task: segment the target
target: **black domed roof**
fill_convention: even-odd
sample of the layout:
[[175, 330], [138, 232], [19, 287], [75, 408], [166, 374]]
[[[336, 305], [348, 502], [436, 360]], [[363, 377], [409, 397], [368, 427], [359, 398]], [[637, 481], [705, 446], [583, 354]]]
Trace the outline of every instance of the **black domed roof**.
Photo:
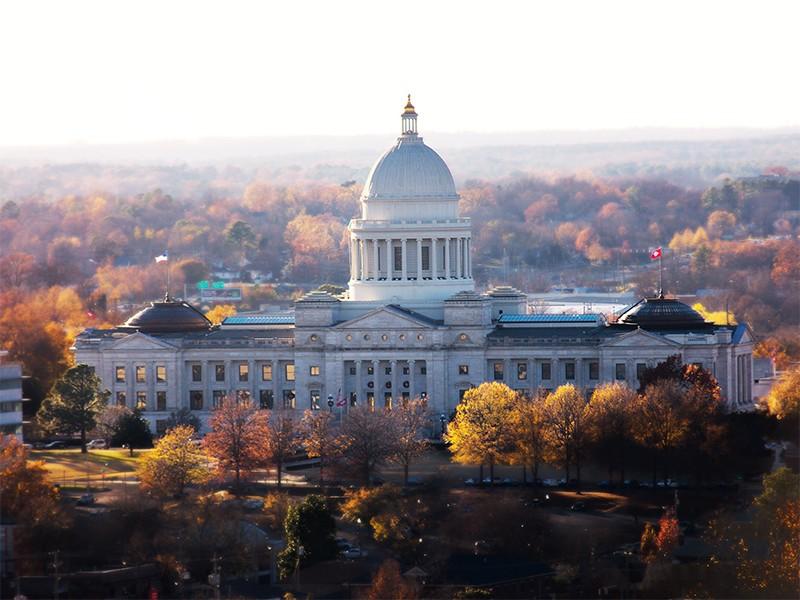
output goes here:
[[149, 306], [141, 310], [129, 318], [120, 328], [136, 330], [146, 333], [163, 333], [201, 331], [210, 329], [212, 324], [202, 313], [183, 300], [174, 300], [167, 296], [162, 302], [151, 302]]
[[675, 299], [660, 297], [645, 298], [626, 310], [617, 320], [618, 324], [635, 325], [644, 328], [668, 328], [672, 327], [679, 328], [705, 326], [709, 324], [699, 313], [686, 304]]

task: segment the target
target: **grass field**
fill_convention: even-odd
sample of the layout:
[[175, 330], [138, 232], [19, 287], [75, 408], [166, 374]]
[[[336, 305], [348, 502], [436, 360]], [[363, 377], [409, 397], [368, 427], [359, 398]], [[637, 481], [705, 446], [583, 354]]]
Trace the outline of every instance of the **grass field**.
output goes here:
[[85, 454], [81, 454], [79, 447], [60, 450], [33, 450], [30, 455], [30, 459], [43, 461], [48, 471], [52, 481], [64, 484], [68, 482], [79, 481], [86, 482], [87, 478], [92, 481], [111, 480], [130, 477], [134, 474], [139, 459], [147, 450], [134, 451], [134, 456], [130, 457], [127, 450], [91, 450]]

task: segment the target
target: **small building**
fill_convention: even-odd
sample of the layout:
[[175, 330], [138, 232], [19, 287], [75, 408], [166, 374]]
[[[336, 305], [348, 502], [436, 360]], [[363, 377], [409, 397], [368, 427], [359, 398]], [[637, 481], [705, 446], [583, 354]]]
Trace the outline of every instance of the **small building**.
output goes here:
[[0, 433], [17, 436], [21, 441], [23, 437], [23, 418], [22, 369], [21, 364], [4, 361], [9, 352], [0, 350]]

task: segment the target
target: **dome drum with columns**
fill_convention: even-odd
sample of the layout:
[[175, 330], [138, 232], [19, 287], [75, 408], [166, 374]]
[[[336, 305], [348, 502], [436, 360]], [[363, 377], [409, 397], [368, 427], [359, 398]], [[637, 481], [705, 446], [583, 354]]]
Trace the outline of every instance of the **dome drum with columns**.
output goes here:
[[349, 300], [394, 301], [401, 299], [417, 301], [433, 301], [442, 300], [459, 292], [474, 289], [471, 260], [471, 219], [458, 217], [458, 196], [450, 170], [438, 154], [424, 143], [418, 133], [417, 114], [409, 96], [402, 116], [402, 133], [395, 144], [377, 160], [368, 175], [361, 198], [362, 216], [350, 222], [350, 265]]
[[234, 315], [215, 327], [187, 303], [169, 298], [152, 304], [115, 329], [87, 329], [75, 339], [76, 361], [93, 367], [116, 404], [139, 407], [155, 432], [163, 430], [171, 412], [186, 408], [199, 416], [206, 430], [213, 410], [225, 397], [250, 398], [261, 408], [298, 418], [304, 410], [326, 410], [328, 397], [334, 400], [334, 415], [343, 420], [356, 405], [387, 410], [412, 397], [426, 397], [431, 412], [429, 436], [441, 437], [442, 421], [451, 415], [465, 392], [485, 381], [501, 381], [523, 394], [532, 395], [570, 383], [589, 396], [598, 385], [619, 381], [637, 389], [640, 371], [678, 353], [685, 363], [701, 364], [715, 375], [731, 410], [753, 407], [752, 362], [753, 336], [746, 324], [720, 325], [709, 323], [685, 304], [664, 296], [642, 300], [610, 324], [602, 315], [530, 314], [526, 294], [505, 285], [477, 294], [472, 274], [471, 221], [458, 215], [458, 195], [448, 166], [418, 135], [416, 110], [409, 99], [401, 116], [401, 135], [370, 170], [361, 199], [361, 216], [350, 222], [350, 277], [348, 291], [338, 298], [318, 289], [295, 302], [291, 312]]

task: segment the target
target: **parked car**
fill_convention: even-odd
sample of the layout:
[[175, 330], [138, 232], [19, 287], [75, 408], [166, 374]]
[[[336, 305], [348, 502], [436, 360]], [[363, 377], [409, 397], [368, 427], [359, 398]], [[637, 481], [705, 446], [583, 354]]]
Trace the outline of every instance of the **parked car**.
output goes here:
[[243, 508], [247, 510], [262, 510], [264, 506], [263, 500], [258, 499], [254, 499], [245, 499], [242, 503]]
[[347, 549], [342, 551], [341, 554], [342, 557], [348, 559], [354, 559], [361, 558], [366, 556], [366, 552], [357, 547], [348, 547]]
[[559, 483], [556, 479], [551, 478], [547, 478], [542, 481], [542, 485], [545, 487], [558, 487]]
[[584, 502], [580, 501], [574, 503], [570, 506], [570, 510], [576, 512], [582, 512], [586, 510], [586, 506]]
[[94, 439], [87, 443], [87, 449], [107, 449], [107, 444], [104, 439]]
[[66, 446], [65, 442], [59, 441], [54, 441], [44, 445], [44, 449], [58, 449], [65, 448]]
[[464, 481], [464, 485], [467, 486], [473, 486], [477, 485], [477, 484], [476, 480], [472, 478], [469, 478]]
[[85, 493], [79, 497], [76, 503], [79, 506], [92, 506], [95, 502], [95, 498], [93, 494], [89, 493]]

